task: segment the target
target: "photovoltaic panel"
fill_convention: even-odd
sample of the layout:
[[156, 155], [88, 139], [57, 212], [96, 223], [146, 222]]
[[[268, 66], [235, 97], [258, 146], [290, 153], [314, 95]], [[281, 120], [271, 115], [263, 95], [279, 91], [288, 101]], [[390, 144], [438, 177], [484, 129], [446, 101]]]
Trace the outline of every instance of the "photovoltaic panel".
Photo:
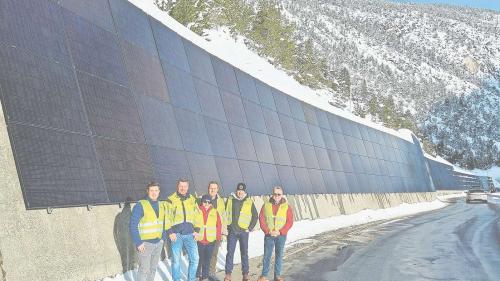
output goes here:
[[349, 135], [344, 135], [345, 142], [347, 146], [347, 150], [349, 153], [358, 154], [359, 154], [358, 148], [357, 147], [355, 143], [355, 138]]
[[286, 140], [285, 142], [287, 147], [292, 165], [298, 167], [304, 167], [306, 166], [304, 157], [302, 151], [301, 144], [296, 142]]
[[225, 90], [235, 94], [239, 94], [239, 90], [238, 85], [233, 67], [227, 63], [218, 58], [214, 56], [211, 56], [213, 66], [215, 75], [217, 82], [218, 87]]
[[325, 146], [327, 149], [338, 150], [337, 146], [336, 146], [333, 134], [330, 130], [322, 129], [321, 130], [321, 131], [325, 145]]
[[350, 127], [350, 122], [346, 119], [344, 118], [340, 118], [338, 119], [343, 133], [347, 136], [354, 136], [353, 129], [351, 125]]
[[305, 168], [294, 167], [293, 169], [298, 186], [299, 190], [299, 194], [310, 194], [314, 193], [314, 192], [311, 181], [309, 177], [309, 173], [307, 169]]
[[348, 121], [348, 123], [351, 128], [353, 136], [354, 137], [358, 139], [362, 139], [362, 136], [359, 129], [359, 126], [356, 122], [352, 121]]
[[376, 158], [376, 156], [372, 143], [369, 141], [364, 140], [363, 143], [364, 144], [367, 156], [368, 156], [372, 158]]
[[130, 88], [133, 93], [150, 96], [166, 102], [170, 102], [168, 91], [161, 64], [157, 56], [149, 53], [140, 48], [126, 42], [122, 42], [123, 55], [128, 76]]
[[365, 173], [367, 172], [364, 168], [362, 164], [362, 161], [359, 155], [351, 154], [350, 155], [353, 168], [353, 172], [360, 173]]
[[99, 169], [95, 152], [90, 137], [78, 134], [61, 132], [29, 126], [11, 124], [8, 128], [22, 186], [28, 209], [50, 206], [76, 205], [91, 202], [107, 203], [109, 202]]
[[350, 154], [342, 152], [337, 153], [339, 154], [340, 160], [344, 171], [346, 172], [350, 172], [350, 173], [354, 172], [354, 170], [351, 159]]
[[186, 155], [184, 151], [164, 147], [154, 146], [149, 147], [154, 170], [155, 178], [159, 183], [161, 187], [161, 198], [164, 199], [172, 193], [176, 191], [176, 183], [179, 178], [186, 178], [192, 181], [192, 177]]
[[299, 139], [301, 143], [309, 145], [313, 145], [313, 143], [309, 132], [308, 125], [304, 122], [296, 120], [295, 121], [295, 126], [297, 133]]
[[86, 108], [91, 129], [94, 135], [108, 137], [120, 140], [132, 142], [145, 143], [145, 139], [140, 120], [138, 110], [133, 97], [127, 88], [118, 85], [78, 71], [78, 79], [85, 106]]
[[278, 114], [280, 121], [283, 133], [283, 135], [285, 139], [297, 142], [299, 141], [299, 138], [296, 130], [294, 118], [293, 120], [292, 118], [282, 114]]
[[335, 144], [337, 148], [338, 151], [347, 152], [348, 150], [347, 145], [345, 140], [344, 135], [341, 134], [337, 132], [333, 132], [334, 140], [335, 140]]
[[89, 134], [90, 130], [87, 124], [86, 115], [72, 70], [64, 65], [33, 55], [29, 52], [22, 51], [18, 48], [0, 47], [0, 73], [1, 97], [7, 121], [12, 121], [38, 125]]
[[227, 122], [221, 97], [218, 88], [208, 83], [203, 81], [193, 77], [195, 87], [201, 107], [202, 115], [219, 120], [225, 122]]
[[331, 162], [331, 164], [332, 170], [337, 171], [344, 171], [344, 169], [341, 162], [340, 156], [338, 151], [331, 150], [327, 150], [328, 155]]
[[327, 191], [323, 178], [321, 171], [316, 169], [308, 169], [309, 175], [310, 180], [312, 185], [313, 193], [318, 194], [325, 194], [328, 192]]
[[285, 194], [300, 194], [301, 192], [299, 189], [297, 182], [295, 178], [295, 175], [292, 167], [288, 166], [286, 166], [276, 165], [276, 166], [282, 187], [284, 190]]
[[243, 182], [243, 177], [239, 165], [238, 160], [220, 157], [215, 157], [215, 161], [221, 182], [219, 183], [221, 184], [220, 193], [227, 197], [234, 191], [238, 183]]
[[335, 173], [333, 171], [325, 170], [321, 170], [321, 171], [325, 185], [326, 191], [326, 193], [333, 194], [341, 193], [340, 192], [339, 183], [335, 177]]
[[183, 146], [173, 108], [170, 104], [160, 101], [148, 96], [136, 95], [143, 130], [146, 137], [146, 142], [150, 145], [162, 146], [182, 150]]
[[185, 150], [192, 152], [201, 153], [208, 155], [212, 154], [211, 148], [204, 121], [202, 116], [179, 108], [175, 108], [175, 114], [183, 144]]
[[278, 137], [283, 138], [283, 133], [278, 115], [276, 112], [264, 107], [262, 109], [263, 115], [267, 129], [267, 131], [270, 135]]
[[318, 169], [320, 168], [319, 165], [318, 161], [316, 157], [315, 151], [313, 146], [308, 145], [304, 144], [301, 144], [303, 154], [305, 162], [307, 168], [311, 168]]
[[285, 141], [283, 139], [271, 136], [269, 136], [269, 139], [274, 157], [275, 163], [277, 164], [289, 166], [291, 165], [291, 162], [288, 151], [286, 147]]
[[266, 163], [259, 163], [264, 182], [264, 193], [261, 194], [270, 194], [274, 186], [281, 185], [281, 183], [278, 172], [275, 165]]
[[327, 117], [330, 125], [331, 130], [338, 133], [343, 133], [340, 122], [340, 117], [334, 115], [330, 113], [327, 113]]
[[95, 140], [97, 154], [109, 198], [111, 202], [118, 202], [135, 201], [141, 199], [145, 194], [144, 192], [146, 184], [154, 179], [154, 175], [148, 149], [146, 145], [142, 144], [137, 144], [125, 142], [106, 139], [97, 137]]
[[248, 124], [250, 129], [261, 133], [267, 134], [267, 130], [265, 121], [263, 115], [262, 111], [261, 106], [255, 103], [248, 100], [243, 99], [242, 101], [243, 103], [247, 119]]
[[128, 1], [120, 0], [109, 0], [114, 22], [120, 37], [137, 46], [139, 46], [150, 53], [156, 56], [157, 52], [152, 32], [147, 15]]
[[208, 136], [211, 146], [212, 153], [217, 156], [232, 158], [236, 158], [236, 154], [228, 124], [227, 123], [218, 121], [214, 119], [209, 118], [205, 118], [205, 124], [207, 131]]
[[350, 189], [346, 176], [344, 172], [334, 171], [336, 182], [338, 185], [340, 193], [347, 193], [351, 192]]
[[214, 157], [195, 153], [187, 152], [187, 157], [193, 179], [193, 182], [190, 186], [190, 192], [194, 194], [195, 190], [199, 195], [207, 193], [207, 186], [210, 181], [214, 180], [220, 182], [216, 165]]
[[349, 192], [354, 193], [361, 193], [362, 190], [356, 179], [356, 175], [353, 173], [345, 173], [345, 175], [349, 188]]
[[160, 59], [169, 64], [177, 67], [181, 69], [186, 72], [190, 72], [189, 64], [187, 58], [183, 43], [182, 42], [180, 36], [162, 24], [158, 21], [150, 17], [150, 22], [159, 55]]
[[76, 68], [79, 70], [95, 75], [105, 79], [113, 81], [121, 85], [128, 85], [128, 81], [123, 61], [121, 52], [116, 35], [97, 26], [78, 16], [68, 11], [64, 11], [64, 24], [72, 57]]
[[250, 196], [254, 195], [258, 195], [267, 194], [268, 191], [265, 189], [265, 185], [262, 176], [260, 168], [258, 162], [250, 161], [238, 160], [241, 172], [243, 177], [243, 181], [247, 187], [246, 191]]
[[232, 125], [230, 125], [230, 130], [238, 159], [246, 160], [250, 160], [257, 161], [257, 156], [256, 156], [254, 147], [250, 132], [248, 129], [247, 129]]
[[108, 1], [103, 1], [99, 0], [95, 1], [68, 0], [67, 0], [60, 0], [59, 2], [62, 7], [67, 9], [95, 24], [113, 33], [115, 30], [109, 6]]
[[365, 171], [366, 174], [375, 174], [374, 168], [372, 168], [369, 158], [364, 156], [360, 156], [361, 163], [364, 171]]
[[182, 39], [188, 60], [191, 72], [192, 75], [209, 83], [213, 85], [217, 85], [215, 76], [213, 68], [209, 54], [206, 51], [186, 40]]
[[255, 79], [255, 83], [259, 99], [262, 106], [273, 111], [276, 111], [276, 107], [271, 89], [269, 86]]
[[67, 65], [70, 65], [69, 53], [66, 47], [65, 36], [63, 26], [63, 22], [59, 8], [56, 3], [46, 0], [42, 0], [34, 2], [29, 0], [4, 0], [0, 2], [0, 41], [9, 46], [15, 46], [32, 52], [40, 56], [50, 58]]
[[294, 98], [290, 97], [288, 97], [289, 107], [290, 105], [290, 110], [292, 114], [292, 117], [296, 119], [304, 122], [306, 121], [303, 109], [300, 101]]
[[228, 122], [242, 127], [248, 128], [248, 124], [245, 112], [243, 105], [242, 100], [239, 96], [235, 95], [223, 90], [220, 91], [222, 99], [223, 106], [225, 110], [226, 116]]
[[302, 107], [304, 112], [305, 118], [307, 123], [318, 126], [318, 123], [315, 110], [312, 106], [306, 103], [302, 102]]
[[326, 149], [315, 147], [314, 150], [315, 148], [316, 155], [320, 169], [327, 170], [332, 170], [331, 163]]
[[254, 102], [260, 104], [254, 80], [254, 78], [238, 69], [235, 69], [236, 76], [241, 96], [246, 99]]
[[166, 63], [162, 63], [163, 69], [165, 73], [168, 88], [171, 100], [173, 105], [180, 108], [184, 109], [189, 110], [196, 113], [200, 113], [201, 109], [198, 97], [196, 93], [194, 84], [192, 76], [188, 73], [172, 65]]
[[251, 131], [251, 134], [255, 149], [258, 161], [261, 162], [269, 163], [274, 164], [274, 160], [272, 151], [268, 136], [257, 132]]
[[292, 115], [289, 104], [288, 103], [288, 99], [286, 95], [276, 90], [272, 90], [273, 95], [276, 107], [278, 113], [283, 114], [288, 116], [292, 116]]
[[368, 127], [364, 125], [359, 125], [359, 128], [362, 139], [366, 141], [370, 141], [370, 136], [368, 131]]
[[308, 127], [311, 138], [314, 146], [323, 148], [327, 147], [325, 145], [321, 131], [319, 127], [314, 125], [308, 124]]
[[322, 109], [315, 108], [316, 116], [318, 123], [319, 127], [323, 128], [321, 129], [331, 130], [327, 116], [325, 111], [321, 110]]

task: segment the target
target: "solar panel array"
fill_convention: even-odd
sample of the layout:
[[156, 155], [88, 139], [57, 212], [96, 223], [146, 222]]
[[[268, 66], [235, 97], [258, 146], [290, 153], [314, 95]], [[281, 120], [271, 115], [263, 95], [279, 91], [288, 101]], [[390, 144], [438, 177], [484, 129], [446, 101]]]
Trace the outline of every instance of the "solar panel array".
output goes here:
[[185, 177], [191, 180], [191, 188], [199, 193], [205, 192], [208, 181], [217, 179], [221, 184], [225, 195], [229, 194], [240, 181], [247, 182], [249, 195], [268, 194], [273, 185], [282, 184], [288, 194], [354, 193], [428, 191], [428, 176], [419, 151], [413, 144], [397, 137], [340, 117], [311, 106], [263, 83], [183, 38], [158, 21], [124, 0], [95, 1], [3, 0], [0, 4], [0, 94], [27, 209], [94, 204], [103, 204], [137, 200], [143, 196], [146, 183], [155, 179], [162, 184], [162, 198], [173, 192], [177, 178]]

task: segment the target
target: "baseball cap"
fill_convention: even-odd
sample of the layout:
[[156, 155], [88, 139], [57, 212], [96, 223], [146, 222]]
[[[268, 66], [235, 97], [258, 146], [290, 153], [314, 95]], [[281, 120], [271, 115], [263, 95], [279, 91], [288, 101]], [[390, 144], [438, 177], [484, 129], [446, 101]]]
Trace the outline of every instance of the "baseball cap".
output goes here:
[[201, 203], [205, 203], [206, 202], [211, 203], [212, 200], [211, 199], [210, 195], [206, 194], [204, 195], [203, 195], [201, 199]]

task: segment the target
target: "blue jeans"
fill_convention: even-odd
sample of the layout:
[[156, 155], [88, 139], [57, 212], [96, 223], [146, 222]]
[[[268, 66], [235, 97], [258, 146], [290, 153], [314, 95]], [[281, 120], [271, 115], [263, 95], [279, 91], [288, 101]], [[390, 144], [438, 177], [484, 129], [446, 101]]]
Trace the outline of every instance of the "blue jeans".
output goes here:
[[214, 250], [215, 242], [214, 242], [206, 244], [198, 243], [199, 263], [198, 265], [197, 276], [198, 277], [202, 279], [208, 279], [209, 277], [210, 266], [213, 250]]
[[197, 245], [197, 243], [194, 238], [193, 234], [188, 234], [184, 235], [176, 233], [177, 238], [176, 241], [171, 241], [171, 245], [172, 255], [171, 259], [172, 269], [172, 276], [174, 281], [181, 281], [180, 262], [182, 251], [183, 246], [188, 254], [189, 261], [188, 272], [188, 281], [196, 281], [196, 273], [199, 260]]
[[248, 244], [249, 232], [241, 232], [239, 233], [229, 233], [227, 240], [227, 251], [225, 267], [225, 271], [228, 275], [228, 273], [232, 273], [233, 269], [233, 264], [234, 254], [237, 242], [239, 241], [240, 245], [241, 260], [242, 266], [242, 273], [245, 274], [249, 273], [248, 252]]
[[284, 248], [286, 240], [286, 235], [281, 235], [274, 237], [266, 235], [264, 239], [264, 250], [263, 263], [262, 276], [267, 277], [269, 272], [272, 253], [274, 247], [275, 255], [274, 276], [274, 280], [275, 279], [281, 276], [282, 264], [283, 257], [284, 253]]

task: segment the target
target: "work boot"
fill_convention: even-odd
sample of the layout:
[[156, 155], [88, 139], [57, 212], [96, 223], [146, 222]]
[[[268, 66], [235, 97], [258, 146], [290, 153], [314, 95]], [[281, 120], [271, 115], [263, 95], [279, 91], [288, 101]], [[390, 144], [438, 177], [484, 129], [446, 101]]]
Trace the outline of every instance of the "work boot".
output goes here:
[[264, 276], [260, 276], [258, 280], [256, 281], [268, 281]]
[[284, 278], [282, 277], [279, 277], [275, 278], [275, 281], [284, 281]]
[[243, 275], [243, 279], [241, 280], [246, 281], [250, 281], [249, 274], [250, 273], [244, 273]]
[[225, 281], [231, 281], [231, 273], [226, 273], [224, 280]]

